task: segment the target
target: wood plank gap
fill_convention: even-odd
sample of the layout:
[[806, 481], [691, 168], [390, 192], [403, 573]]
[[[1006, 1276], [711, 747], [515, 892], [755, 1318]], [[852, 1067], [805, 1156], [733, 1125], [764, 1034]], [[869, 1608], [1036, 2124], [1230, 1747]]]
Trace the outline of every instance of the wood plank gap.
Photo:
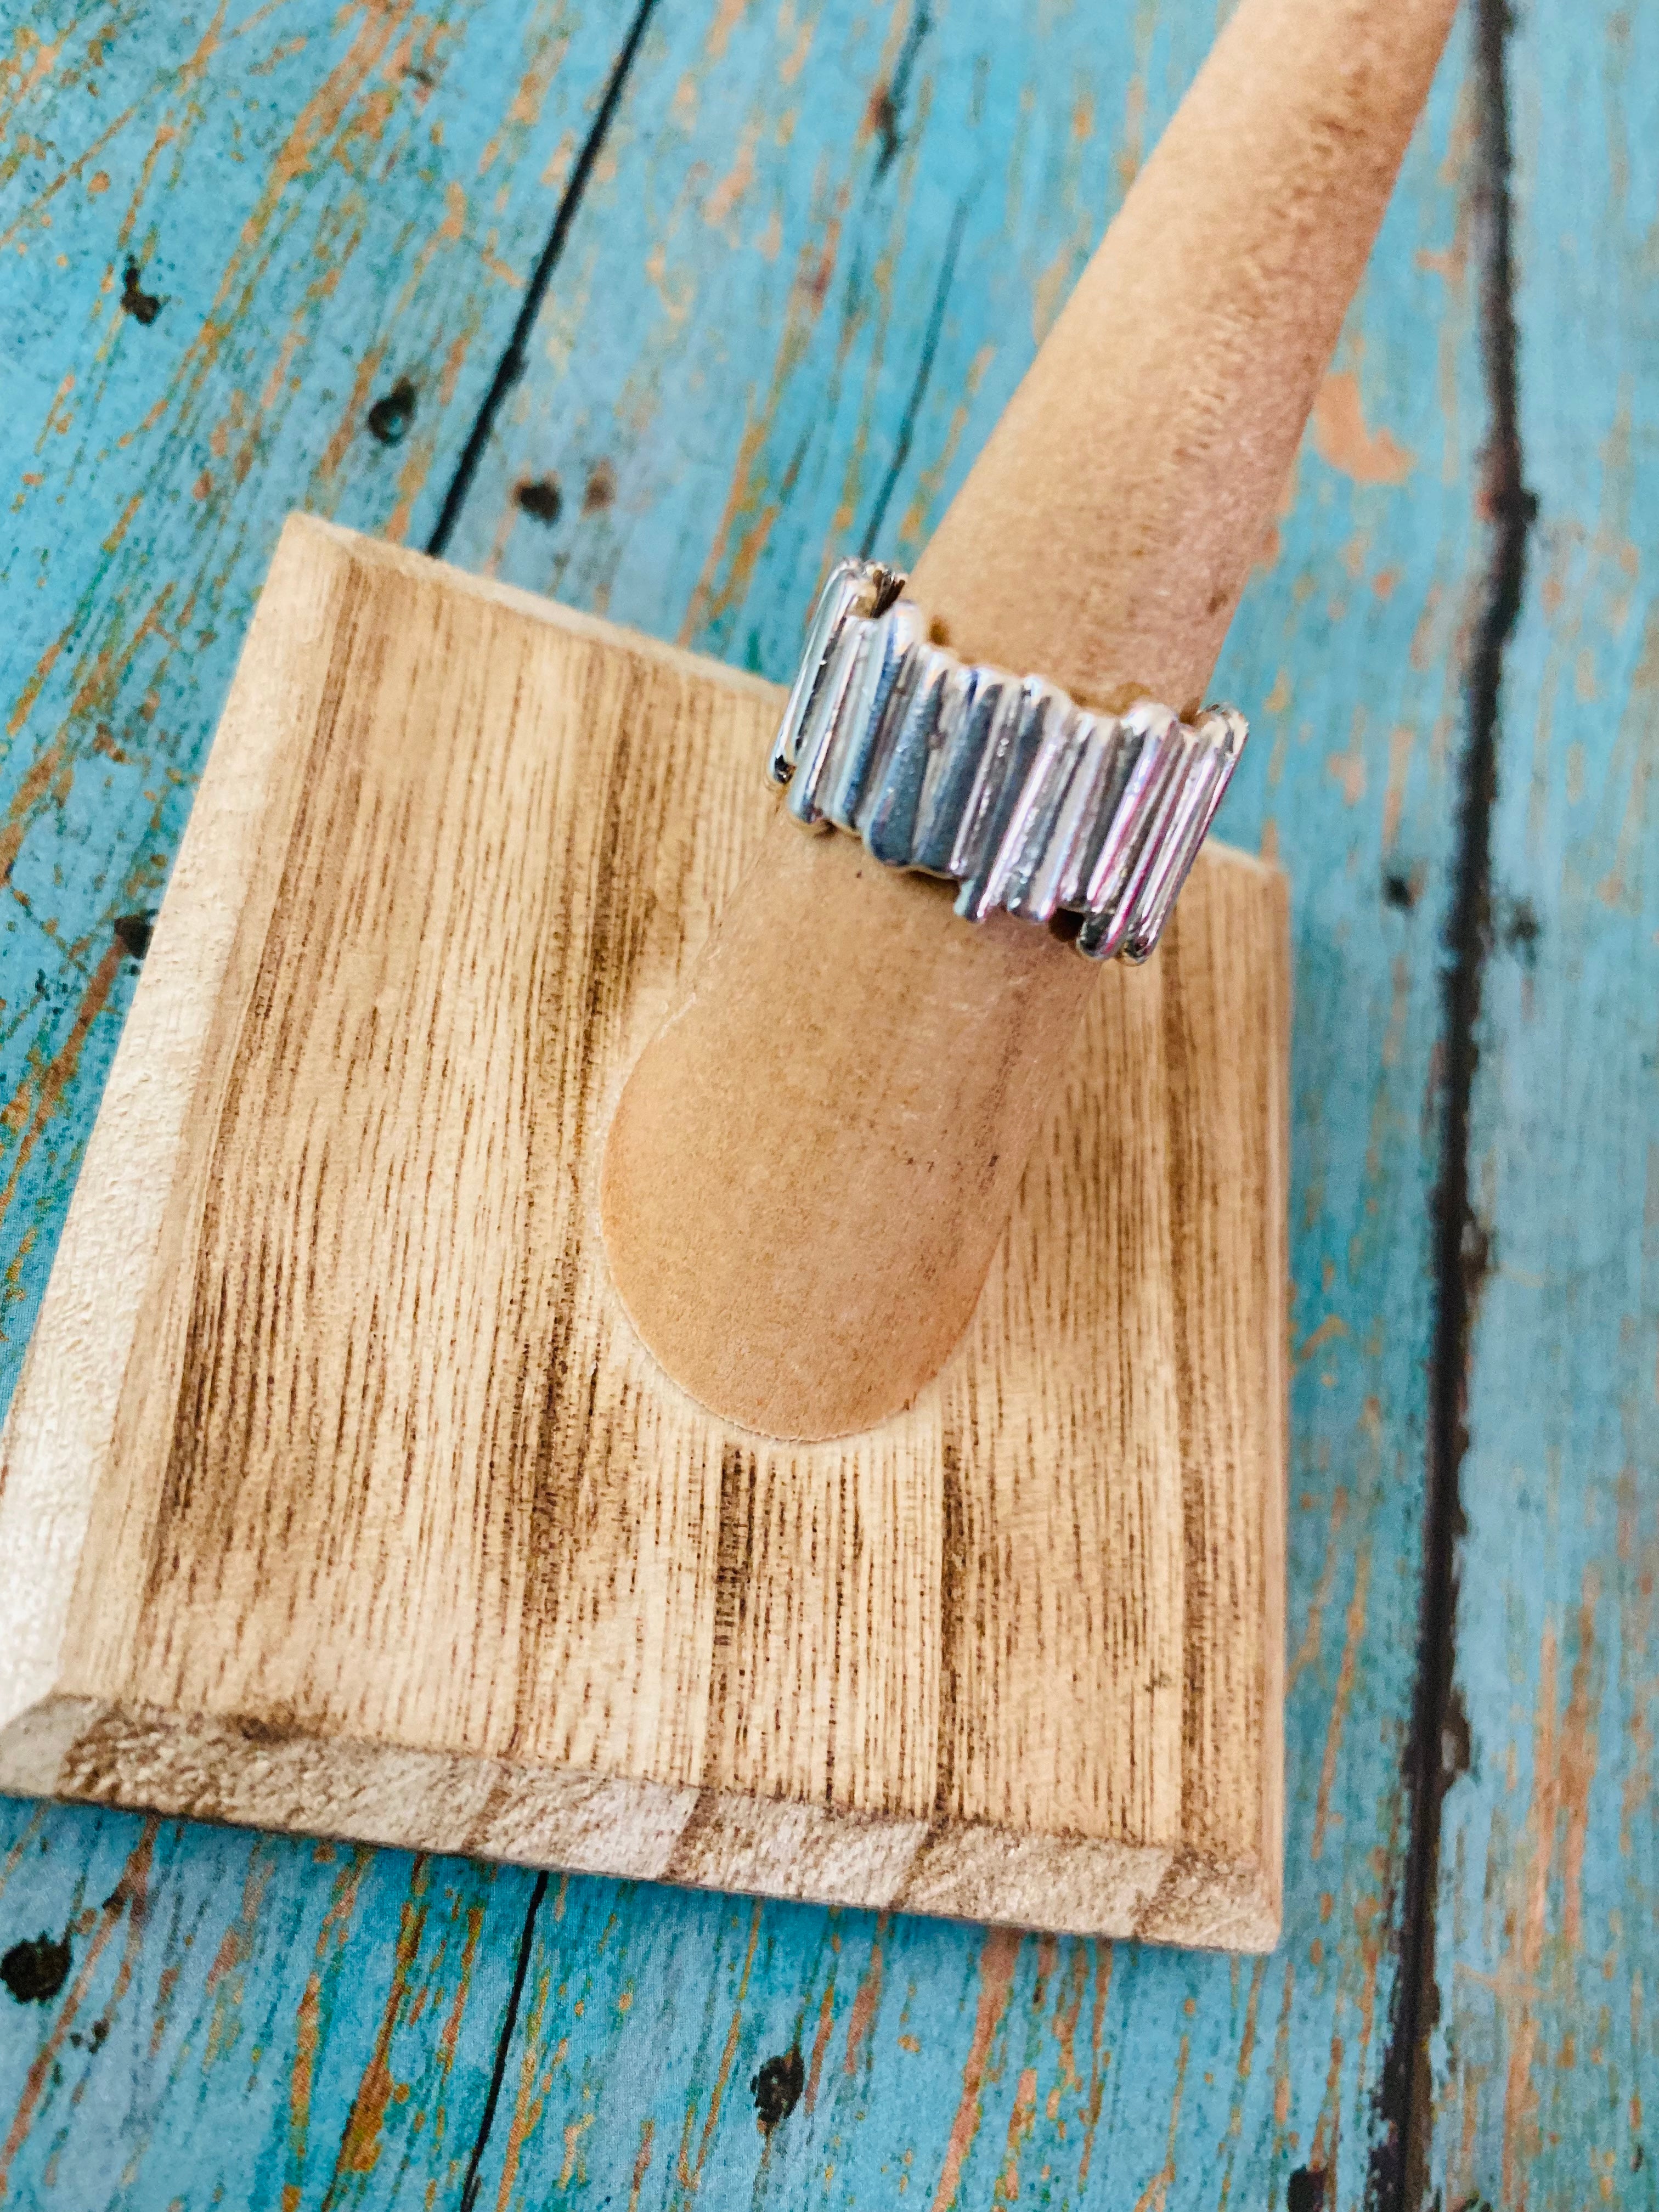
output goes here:
[[480, 2193], [482, 2161], [491, 2136], [510, 2051], [520, 2011], [538, 1917], [548, 1892], [550, 1875], [544, 1869], [538, 1873], [524, 1917], [510, 1990], [495, 2043], [489, 2087], [471, 2149], [459, 2201], [459, 2212], [474, 2212]]
[[527, 360], [527, 346], [554, 271], [559, 263], [603, 145], [609, 134], [647, 27], [658, 0], [641, 0], [607, 82], [593, 120], [559, 201], [547, 240], [531, 274], [512, 332], [462, 450], [425, 549], [433, 557], [442, 556], [459, 516], [502, 403], [524, 374]]
[[1468, 1446], [1468, 1376], [1473, 1329], [1490, 1260], [1490, 1233], [1476, 1212], [1471, 1188], [1471, 1109], [1480, 1052], [1477, 1035], [1492, 931], [1492, 843], [1497, 799], [1505, 657], [1520, 616], [1534, 498], [1526, 488], [1519, 406], [1520, 366], [1512, 252], [1512, 171], [1509, 58], [1512, 26], [1508, 0], [1474, 0], [1474, 90], [1476, 139], [1474, 200], [1480, 349], [1489, 415], [1480, 488], [1489, 528], [1489, 560], [1469, 651], [1455, 861], [1443, 988], [1445, 1054], [1439, 1179], [1435, 1197], [1436, 1310], [1425, 1449], [1423, 1571], [1416, 1692], [1404, 1758], [1408, 1828], [1401, 1933], [1401, 1958], [1379, 2095], [1382, 2127], [1373, 2147], [1365, 2203], [1377, 2212], [1406, 2212], [1425, 2200], [1433, 2100], [1427, 2039], [1440, 2013], [1435, 1948], [1435, 1908], [1444, 1793], [1468, 1763], [1468, 1735], [1455, 1687], [1461, 1473]]

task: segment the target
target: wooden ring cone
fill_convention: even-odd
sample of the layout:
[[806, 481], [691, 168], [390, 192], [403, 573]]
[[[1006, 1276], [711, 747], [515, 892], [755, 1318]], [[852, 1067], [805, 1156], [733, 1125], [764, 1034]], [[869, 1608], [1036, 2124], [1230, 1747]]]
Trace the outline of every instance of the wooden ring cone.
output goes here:
[[[611, 1128], [602, 1176], [602, 1229], [618, 1295], [668, 1373], [720, 1415], [779, 1437], [823, 1438], [864, 1430], [909, 1403], [944, 1363], [969, 1320], [1098, 971], [1054, 938], [1003, 916], [974, 926], [952, 915], [949, 886], [885, 871], [850, 836], [806, 835], [781, 811], [678, 1010], [633, 1069]], [[911, 591], [961, 654], [1052, 678], [1088, 705], [1115, 708], [1147, 694], [1185, 713], [1197, 707], [1287, 472], [1443, 48], [1454, 0], [1242, 0], [914, 573]]]

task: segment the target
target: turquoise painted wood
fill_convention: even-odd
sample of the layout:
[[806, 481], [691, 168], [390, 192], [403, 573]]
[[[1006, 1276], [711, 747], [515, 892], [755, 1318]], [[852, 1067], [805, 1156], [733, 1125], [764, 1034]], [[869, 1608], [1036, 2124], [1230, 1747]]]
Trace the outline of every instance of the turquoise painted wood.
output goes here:
[[622, 37], [617, 8], [569, 0], [447, 0], [423, 12], [404, 0], [341, 9], [331, 0], [238, 0], [159, 9], [131, 0], [94, 11], [45, 0], [0, 24], [0, 281], [6, 308], [0, 655], [0, 878], [6, 887], [0, 927], [0, 1376], [9, 1395], [131, 986], [127, 948], [159, 896], [250, 612], [283, 514], [301, 505], [397, 535], [424, 536], [509, 333], [567, 172]]
[[[296, 503], [419, 538], [426, 533], [510, 333], [559, 196], [627, 27], [618, 9], [543, 0], [399, 0], [342, 9], [327, 0], [155, 8], [122, 0], [94, 12], [53, 3], [0, 20], [0, 301], [4, 301], [0, 685], [0, 1393], [9, 1397], [157, 898], [281, 519]], [[441, 2159], [446, 2048], [459, 2093], [463, 2163], [489, 2071], [523, 1905], [515, 1890], [498, 1925], [489, 1871], [455, 1868], [439, 1903], [422, 1905], [405, 1862], [377, 1863], [348, 1893], [307, 1848], [169, 1830], [143, 1856], [139, 1825], [7, 1808], [0, 1953], [47, 1929], [75, 1954], [64, 1995], [46, 2006], [0, 1996], [0, 2202], [169, 2202], [198, 2144], [233, 2202], [258, 2202], [337, 2159], [357, 2093]], [[452, 2039], [399, 2075], [423, 2086], [414, 2112], [378, 2089], [384, 1976], [408, 1914], [420, 1920], [410, 2034], [427, 2037], [434, 1977], [459, 1972], [452, 1922], [479, 1930]], [[258, 2084], [269, 2080], [272, 2134], [258, 2129]]]
[[[1120, 1950], [1101, 2008], [1099, 2122], [1053, 2027], [1060, 1987], [1098, 1987], [1091, 1955], [910, 1924], [880, 1940], [867, 1922], [835, 1927], [836, 2018], [817, 2103], [761, 2144], [748, 2098], [721, 2102], [699, 2186], [718, 2201], [869, 2203], [907, 2174], [925, 2203], [988, 2204], [1000, 2179], [1056, 2204], [1284, 2201], [1294, 2173], [1331, 2203], [1359, 2202], [1374, 2142], [1405, 1834], [1399, 1767], [1411, 1701], [1417, 1599], [1442, 923], [1460, 723], [1461, 627], [1486, 554], [1472, 489], [1483, 418], [1468, 287], [1461, 44], [1447, 67], [1352, 326], [1277, 548], [1267, 549], [1218, 681], [1260, 717], [1228, 831], [1281, 852], [1297, 894], [1291, 1867], [1286, 1945], [1266, 1968]], [[825, 15], [807, 49], [798, 19], [744, 15], [712, 40], [692, 18], [636, 80], [619, 125], [614, 168], [589, 197], [453, 549], [465, 560], [782, 675], [794, 650], [805, 592], [833, 547], [916, 548], [996, 416], [1109, 207], [1208, 44], [1210, 11], [956, 7], [866, 27]], [[763, 1909], [741, 2007], [747, 1908], [722, 1920], [715, 1964], [678, 1976], [698, 2039], [684, 2063], [659, 2066], [664, 2026], [630, 2008], [604, 2063], [587, 2058], [558, 2002], [522, 2018], [507, 2069], [526, 2098], [522, 2144], [502, 2109], [483, 2170], [488, 2200], [533, 2205], [559, 2185], [573, 2125], [594, 2200], [628, 2201], [645, 2120], [653, 2130], [642, 2203], [673, 2204], [690, 2194], [731, 2036], [732, 2075], [815, 2037], [833, 1923]], [[635, 1960], [659, 1958], [706, 1908], [654, 1896], [593, 1985], [608, 2018]], [[867, 2081], [837, 2061], [880, 1948]], [[534, 1968], [556, 1994], [580, 1948], [539, 1925]]]
[[[0, 1914], [9, 1993], [44, 1932], [70, 1953], [61, 1986], [46, 1998], [6, 1996], [0, 2052], [0, 2199], [9, 2206], [321, 2205], [384, 2200], [456, 2202], [466, 2172], [511, 1982], [524, 1902], [521, 1878], [459, 1862], [416, 1864], [404, 1856], [3, 1802], [7, 1810]], [[64, 1968], [62, 1957], [44, 1960], [46, 1986]]]
[[1598, 5], [1522, 17], [1512, 64], [1522, 442], [1526, 483], [1539, 500], [1521, 617], [1506, 659], [1493, 851], [1495, 907], [1479, 1040], [1473, 1188], [1491, 1251], [1474, 1340], [1456, 1626], [1456, 1685], [1467, 1723], [1468, 1769], [1446, 1798], [1436, 1957], [1439, 1989], [1433, 2175], [1446, 2203], [1553, 2211], [1659, 2202], [1659, 2019], [1655, 2002], [1659, 1820], [1654, 1770], [1659, 1545], [1659, 300], [1653, 281], [1659, 166], [1651, 126], [1659, 28], [1650, 11]]
[[[1270, 1962], [1236, 1962], [678, 1894], [16, 1804], [0, 1808], [0, 1949], [21, 1996], [0, 1994], [0, 2201], [30, 2205], [448, 2203], [623, 2206], [787, 2204], [1358, 2205], [1364, 2197], [1397, 1964], [1421, 1519], [1442, 1011], [1437, 953], [1448, 905], [1466, 626], [1487, 554], [1474, 487], [1485, 418], [1476, 347], [1468, 49], [1455, 40], [1282, 518], [1233, 634], [1221, 680], [1257, 725], [1225, 829], [1291, 868], [1297, 945], [1289, 1887], [1285, 1944]], [[158, 29], [135, 4], [97, 55], [65, 10], [60, 56], [18, 40], [0, 91], [0, 296], [26, 302], [30, 385], [0, 427], [14, 509], [4, 678], [11, 907], [0, 957], [8, 1375], [34, 1310], [125, 1000], [129, 917], [153, 906], [278, 514], [298, 501], [419, 539], [431, 526], [627, 19], [495, 7], [325, 9], [293, 1], [209, 28]], [[938, 0], [925, 10], [661, 0], [451, 544], [457, 557], [781, 674], [812, 580], [832, 545], [915, 549], [959, 477], [1214, 27], [1207, 0], [1129, 13], [1042, 0]], [[100, 137], [131, 106], [132, 155]]]

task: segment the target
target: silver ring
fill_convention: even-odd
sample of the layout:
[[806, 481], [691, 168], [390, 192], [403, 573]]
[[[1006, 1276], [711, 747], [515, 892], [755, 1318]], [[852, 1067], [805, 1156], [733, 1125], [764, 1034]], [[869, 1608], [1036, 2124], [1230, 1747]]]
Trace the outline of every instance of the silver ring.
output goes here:
[[1248, 734], [1245, 719], [1231, 708], [1211, 706], [1190, 726], [1164, 706], [1142, 700], [1119, 715], [1085, 709], [1045, 679], [965, 663], [930, 638], [925, 614], [904, 592], [906, 576], [872, 562], [847, 558], [834, 568], [817, 605], [769, 766], [792, 814], [805, 826], [835, 826], [859, 836], [879, 862], [956, 881], [957, 915], [977, 922], [996, 909], [1060, 930], [1091, 958], [1144, 960], [1155, 946], [1229, 782]]

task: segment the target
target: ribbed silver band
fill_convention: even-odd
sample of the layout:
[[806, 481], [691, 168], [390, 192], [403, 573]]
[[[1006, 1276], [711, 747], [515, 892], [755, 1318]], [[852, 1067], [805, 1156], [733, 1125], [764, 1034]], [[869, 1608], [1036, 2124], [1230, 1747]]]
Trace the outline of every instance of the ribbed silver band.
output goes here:
[[1120, 715], [1087, 711], [1044, 679], [964, 663], [928, 638], [927, 617], [903, 592], [906, 578], [874, 562], [849, 558], [837, 564], [820, 595], [769, 763], [789, 810], [804, 825], [833, 825], [858, 835], [879, 862], [956, 880], [957, 914], [977, 921], [995, 909], [1064, 930], [1089, 957], [1144, 960], [1155, 945], [1221, 799], [1248, 734], [1242, 714], [1212, 706], [1190, 726], [1165, 707], [1143, 701]]

